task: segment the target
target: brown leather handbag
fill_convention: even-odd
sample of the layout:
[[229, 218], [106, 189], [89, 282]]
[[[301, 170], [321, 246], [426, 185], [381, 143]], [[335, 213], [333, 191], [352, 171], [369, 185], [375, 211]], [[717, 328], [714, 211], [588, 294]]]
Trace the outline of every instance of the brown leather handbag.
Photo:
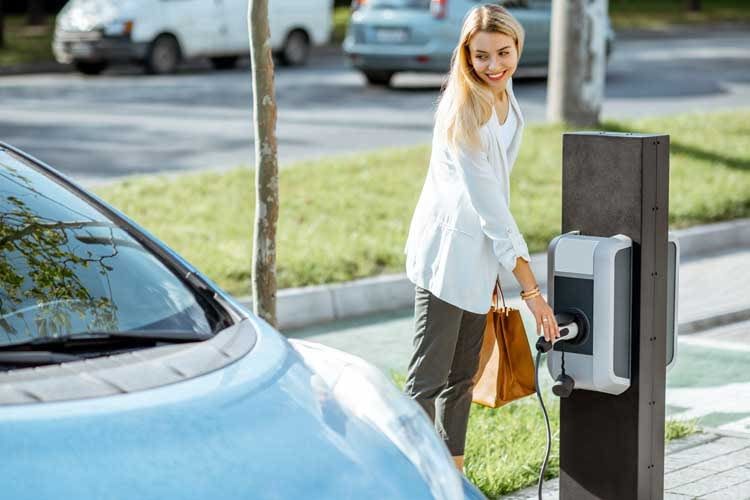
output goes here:
[[[506, 306], [503, 293], [498, 279], [493, 294], [492, 307], [488, 313], [477, 373], [474, 377], [473, 402], [493, 408], [497, 408], [517, 399], [535, 393], [534, 374], [534, 365], [520, 310]], [[502, 307], [498, 307], [498, 293], [502, 301]]]

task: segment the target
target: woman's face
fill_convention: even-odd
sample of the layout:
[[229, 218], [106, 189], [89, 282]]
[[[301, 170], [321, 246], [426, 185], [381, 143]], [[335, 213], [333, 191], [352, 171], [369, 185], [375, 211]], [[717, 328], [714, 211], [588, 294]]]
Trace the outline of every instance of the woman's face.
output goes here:
[[498, 91], [505, 89], [508, 80], [516, 70], [518, 62], [518, 55], [514, 40], [509, 36], [501, 33], [481, 31], [473, 36], [469, 42], [470, 61], [477, 75], [492, 89]]

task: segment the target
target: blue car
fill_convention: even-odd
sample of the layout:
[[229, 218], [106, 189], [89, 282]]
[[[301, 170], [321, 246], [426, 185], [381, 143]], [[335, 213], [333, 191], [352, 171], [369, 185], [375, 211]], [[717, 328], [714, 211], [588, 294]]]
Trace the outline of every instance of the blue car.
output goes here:
[[[464, 18], [471, 9], [483, 3], [496, 3], [507, 7], [524, 27], [526, 35], [522, 57], [519, 63], [520, 74], [533, 75], [546, 75], [549, 56], [551, 21], [552, 17], [551, 0], [352, 0], [352, 13], [343, 47], [353, 66], [361, 72], [370, 85], [389, 86], [394, 75], [400, 72], [427, 72], [446, 73], [450, 68], [451, 57], [459, 39]], [[605, 19], [606, 54], [612, 53], [615, 36], [609, 18]]]
[[313, 343], [288, 340], [225, 294], [193, 267], [124, 216], [44, 164], [0, 142], [0, 439], [4, 458], [0, 474], [3, 499], [23, 500], [188, 499], [431, 499], [448, 500], [485, 498], [454, 467], [450, 456], [420, 408], [402, 394], [379, 371], [359, 358]]

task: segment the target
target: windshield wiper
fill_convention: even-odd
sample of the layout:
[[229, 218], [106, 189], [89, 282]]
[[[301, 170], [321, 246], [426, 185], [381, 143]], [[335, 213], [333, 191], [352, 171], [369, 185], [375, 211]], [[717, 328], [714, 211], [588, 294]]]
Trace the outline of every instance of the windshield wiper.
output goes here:
[[0, 345], [0, 350], [8, 350], [20, 346], [47, 346], [59, 344], [64, 344], [94, 342], [99, 342], [103, 340], [135, 340], [174, 343], [197, 342], [206, 340], [212, 337], [212, 334], [198, 333], [193, 331], [173, 330], [132, 330], [130, 331], [98, 331], [82, 332], [52, 337], [38, 337], [11, 344]]
[[0, 364], [7, 365], [34, 365], [32, 366], [58, 364], [82, 360], [83, 358], [79, 356], [69, 354], [46, 351], [0, 351]]

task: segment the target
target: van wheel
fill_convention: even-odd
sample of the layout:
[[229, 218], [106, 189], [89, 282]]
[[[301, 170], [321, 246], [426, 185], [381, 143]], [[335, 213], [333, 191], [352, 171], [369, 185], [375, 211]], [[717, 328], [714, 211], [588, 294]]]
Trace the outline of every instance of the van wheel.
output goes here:
[[373, 86], [390, 86], [391, 81], [395, 73], [391, 71], [375, 71], [367, 70], [362, 72], [366, 79], [368, 83]]
[[238, 56], [223, 56], [221, 57], [216, 57], [210, 58], [211, 63], [213, 67], [217, 70], [224, 70], [233, 69], [237, 64], [238, 60]]
[[283, 47], [279, 54], [279, 58], [282, 65], [289, 66], [300, 66], [306, 64], [309, 56], [310, 48], [310, 39], [306, 32], [299, 30], [294, 30], [289, 34]]
[[179, 44], [173, 36], [169, 35], [159, 35], [151, 44], [146, 57], [145, 64], [147, 72], [153, 74], [167, 74], [175, 72], [181, 58], [181, 53]]
[[84, 61], [74, 61], [74, 66], [77, 71], [83, 74], [88, 75], [98, 75], [108, 66], [107, 62], [101, 61], [96, 62]]

